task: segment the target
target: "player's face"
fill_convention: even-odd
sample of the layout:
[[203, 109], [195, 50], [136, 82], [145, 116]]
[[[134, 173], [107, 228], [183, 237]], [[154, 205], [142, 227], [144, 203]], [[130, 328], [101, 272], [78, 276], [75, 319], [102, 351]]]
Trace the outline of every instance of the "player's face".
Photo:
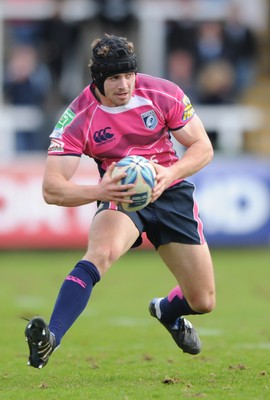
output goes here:
[[135, 84], [135, 78], [136, 76], [134, 72], [130, 72], [128, 73], [118, 74], [107, 78], [104, 83], [104, 91], [106, 96], [102, 96], [101, 101], [103, 105], [111, 107], [119, 106], [127, 104], [131, 98], [134, 90]]

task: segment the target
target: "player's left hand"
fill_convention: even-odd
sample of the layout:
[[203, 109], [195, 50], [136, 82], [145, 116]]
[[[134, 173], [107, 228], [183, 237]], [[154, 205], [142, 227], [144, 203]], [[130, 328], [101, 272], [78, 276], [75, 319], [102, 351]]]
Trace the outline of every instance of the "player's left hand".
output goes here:
[[166, 189], [170, 186], [175, 179], [176, 179], [172, 169], [169, 168], [171, 167], [164, 167], [158, 164], [154, 163], [153, 164], [153, 165], [156, 171], [156, 184], [152, 192], [152, 197], [151, 202], [153, 202], [159, 198], [164, 191]]

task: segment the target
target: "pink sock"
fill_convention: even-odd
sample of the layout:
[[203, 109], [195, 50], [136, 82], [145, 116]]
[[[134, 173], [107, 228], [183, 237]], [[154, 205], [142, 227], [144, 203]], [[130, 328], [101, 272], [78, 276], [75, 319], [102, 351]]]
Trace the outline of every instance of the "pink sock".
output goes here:
[[168, 297], [168, 301], [171, 302], [176, 296], [180, 298], [181, 299], [183, 299], [184, 296], [180, 287], [181, 286], [176, 286], [175, 288], [171, 290], [171, 291], [167, 297]]

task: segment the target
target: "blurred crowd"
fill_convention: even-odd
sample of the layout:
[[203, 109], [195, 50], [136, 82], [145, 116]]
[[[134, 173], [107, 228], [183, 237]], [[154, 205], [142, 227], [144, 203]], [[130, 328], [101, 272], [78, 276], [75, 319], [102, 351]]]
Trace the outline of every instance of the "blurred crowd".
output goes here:
[[256, 36], [254, 32], [242, 22], [240, 9], [236, 6], [232, 6], [225, 21], [209, 21], [197, 22], [193, 20], [178, 21], [167, 21], [167, 41], [166, 45], [168, 59], [167, 72], [168, 78], [174, 81], [184, 88], [187, 93], [199, 104], [218, 104], [231, 103], [237, 100], [245, 90], [254, 82], [256, 75], [256, 65], [257, 53]]
[[[88, 27], [88, 21], [63, 19], [61, 9], [65, 1], [55, 0], [54, 14], [50, 18], [39, 20], [5, 20], [5, 37], [9, 47], [5, 50], [4, 103], [16, 106], [37, 106], [46, 116], [39, 133], [25, 130], [16, 133], [16, 150], [20, 152], [32, 150], [47, 150], [48, 136], [59, 110], [67, 105], [77, 95], [89, 77], [84, 75], [89, 54], [85, 54], [85, 65], [81, 65], [80, 57], [82, 32]], [[247, 88], [254, 83], [257, 70], [256, 35], [254, 31], [243, 23], [240, 10], [237, 6], [232, 6], [226, 20], [198, 21], [188, 15], [185, 19], [165, 21], [166, 55], [163, 76], [179, 84], [195, 104], [231, 104], [238, 101]], [[133, 24], [135, 18], [133, 14], [130, 0], [95, 0], [97, 12], [95, 18], [101, 26], [100, 30], [123, 35], [129, 37], [129, 29], [139, 29], [139, 25]], [[88, 53], [90, 42], [83, 52]], [[185, 4], [190, 0], [180, 0]]]

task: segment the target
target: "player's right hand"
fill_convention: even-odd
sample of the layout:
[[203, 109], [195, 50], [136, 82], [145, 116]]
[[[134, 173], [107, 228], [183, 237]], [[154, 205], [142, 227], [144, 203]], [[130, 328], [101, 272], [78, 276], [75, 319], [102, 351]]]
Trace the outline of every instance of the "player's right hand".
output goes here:
[[112, 172], [116, 164], [114, 161], [108, 168], [106, 172], [103, 176], [99, 184], [99, 192], [97, 200], [104, 201], [112, 201], [116, 203], [121, 202], [132, 203], [132, 201], [126, 198], [127, 194], [126, 192], [129, 191], [128, 196], [132, 195], [137, 192], [130, 190], [134, 188], [134, 184], [121, 184], [121, 180], [126, 176], [126, 173], [124, 172], [112, 178]]

